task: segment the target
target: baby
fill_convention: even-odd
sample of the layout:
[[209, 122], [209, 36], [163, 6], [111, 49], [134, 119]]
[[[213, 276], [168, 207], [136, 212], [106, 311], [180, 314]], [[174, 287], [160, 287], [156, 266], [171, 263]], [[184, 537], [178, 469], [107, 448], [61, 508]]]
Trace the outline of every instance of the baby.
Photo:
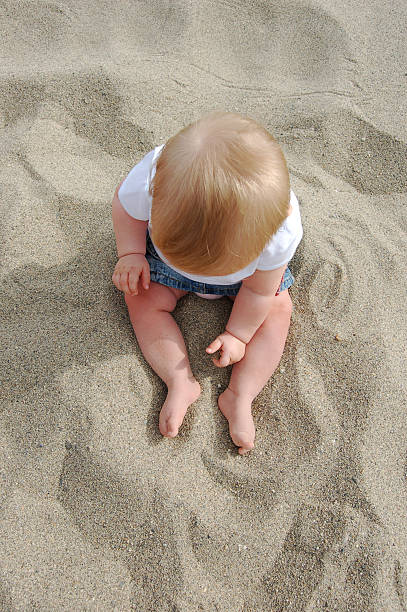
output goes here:
[[212, 341], [205, 351], [211, 355], [219, 351], [219, 358], [212, 358], [218, 368], [234, 364], [229, 384], [218, 400], [219, 408], [228, 421], [231, 438], [243, 455], [254, 447], [255, 431], [250, 406], [280, 363], [290, 323], [292, 303], [287, 290], [294, 280], [287, 266], [302, 237], [302, 227], [297, 198], [290, 189], [286, 162], [279, 146], [270, 134], [254, 120], [232, 113], [213, 113], [181, 130], [166, 143], [150, 152], [131, 171], [117, 189], [112, 203], [114, 228], [119, 259], [113, 274], [113, 284], [124, 293], [130, 317], [139, 345], [147, 361], [167, 386], [168, 393], [160, 414], [159, 429], [163, 436], [176, 437], [188, 407], [200, 396], [200, 386], [192, 373], [183, 337], [171, 314], [178, 300], [190, 291], [207, 300], [228, 296], [234, 303], [224, 332]]

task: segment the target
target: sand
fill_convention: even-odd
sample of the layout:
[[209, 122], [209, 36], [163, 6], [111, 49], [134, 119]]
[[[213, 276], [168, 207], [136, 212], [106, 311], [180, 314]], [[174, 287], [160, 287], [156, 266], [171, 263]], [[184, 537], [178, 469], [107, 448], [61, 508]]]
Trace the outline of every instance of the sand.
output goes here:
[[[406, 363], [406, 284], [407, 96], [406, 2], [312, 0], [306, 3], [229, 0], [106, 1], [2, 2], [0, 82], [1, 111], [0, 170], [2, 220], [1, 295], [0, 596], [0, 611], [296, 611], [403, 611], [407, 610]], [[291, 265], [297, 280], [291, 292], [295, 308], [287, 345], [280, 367], [255, 403], [256, 449], [247, 457], [238, 456], [215, 402], [227, 382], [229, 371], [214, 369], [204, 352], [205, 346], [224, 326], [231, 305], [225, 300], [209, 303], [191, 295], [180, 302], [174, 315], [184, 332], [193, 370], [204, 389], [175, 441], [161, 438], [156, 425], [166, 389], [144, 361], [133, 335], [123, 300], [110, 281], [116, 255], [109, 207], [116, 184], [144, 154], [195, 118], [212, 109], [236, 110], [261, 120], [280, 140], [289, 164], [293, 188], [300, 199], [305, 235]]]

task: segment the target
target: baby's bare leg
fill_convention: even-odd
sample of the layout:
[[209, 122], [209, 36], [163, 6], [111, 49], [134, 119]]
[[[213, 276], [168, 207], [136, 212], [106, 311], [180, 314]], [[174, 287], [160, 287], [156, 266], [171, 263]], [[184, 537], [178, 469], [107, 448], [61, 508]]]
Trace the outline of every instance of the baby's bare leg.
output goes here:
[[245, 357], [238, 363], [234, 365], [228, 388], [220, 396], [218, 401], [220, 409], [229, 422], [230, 433], [233, 441], [239, 448], [239, 453], [244, 454], [254, 447], [255, 430], [251, 412], [251, 404], [253, 400], [260, 392], [278, 366], [283, 352], [291, 318], [292, 304], [288, 290], [284, 290], [275, 300], [272, 308], [267, 318], [247, 346]]
[[201, 390], [192, 373], [184, 341], [179, 328], [170, 313], [174, 310], [178, 299], [187, 293], [152, 282], [148, 290], [142, 289], [137, 296], [126, 296], [126, 303], [128, 307], [130, 317], [139, 345], [145, 358], [154, 370], [167, 386], [168, 390], [167, 397], [160, 413], [159, 429], [162, 435], [175, 438], [188, 408], [198, 397]]

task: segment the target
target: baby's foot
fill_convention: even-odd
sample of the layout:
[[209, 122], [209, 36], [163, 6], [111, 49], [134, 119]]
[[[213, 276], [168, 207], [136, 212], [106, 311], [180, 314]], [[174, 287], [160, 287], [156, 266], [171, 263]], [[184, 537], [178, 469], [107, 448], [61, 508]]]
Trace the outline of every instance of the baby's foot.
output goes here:
[[160, 413], [159, 424], [159, 430], [163, 436], [172, 438], [176, 436], [189, 406], [198, 398], [201, 392], [199, 383], [194, 379], [188, 379], [187, 381], [169, 386], [167, 396]]
[[254, 447], [255, 429], [251, 411], [251, 399], [236, 395], [231, 389], [227, 388], [218, 398], [218, 404], [221, 411], [228, 421], [230, 434], [235, 445], [239, 447], [238, 453], [242, 455], [247, 453]]

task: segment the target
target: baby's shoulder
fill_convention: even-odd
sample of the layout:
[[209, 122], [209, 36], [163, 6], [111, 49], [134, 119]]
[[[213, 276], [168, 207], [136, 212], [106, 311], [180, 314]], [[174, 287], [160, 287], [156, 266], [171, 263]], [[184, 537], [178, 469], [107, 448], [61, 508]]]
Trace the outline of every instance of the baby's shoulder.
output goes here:
[[301, 233], [302, 235], [302, 226], [300, 210], [298, 199], [292, 190], [290, 193], [290, 213], [281, 225], [270, 242], [284, 242], [291, 237], [296, 236]]
[[303, 232], [300, 213], [298, 199], [292, 191], [290, 197], [291, 212], [267, 244], [260, 256], [257, 268], [261, 270], [273, 269], [285, 264], [291, 259], [298, 245], [302, 238]]
[[163, 146], [159, 146], [150, 151], [132, 168], [124, 180], [121, 189], [121, 193], [136, 194], [140, 194], [149, 191], [150, 182], [154, 173], [156, 160]]

